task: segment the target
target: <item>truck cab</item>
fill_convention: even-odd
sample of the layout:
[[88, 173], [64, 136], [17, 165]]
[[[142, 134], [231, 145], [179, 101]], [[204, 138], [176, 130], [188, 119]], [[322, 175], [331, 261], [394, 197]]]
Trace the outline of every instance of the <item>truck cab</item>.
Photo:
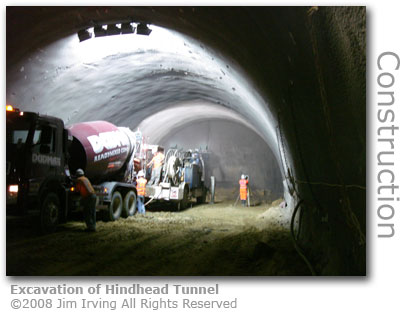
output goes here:
[[55, 228], [59, 221], [64, 219], [67, 213], [69, 173], [67, 164], [68, 133], [64, 128], [63, 120], [49, 116], [41, 116], [36, 113], [24, 112], [7, 105], [6, 120], [6, 182], [7, 188], [6, 203], [7, 215], [24, 215], [29, 213], [40, 214], [41, 227], [45, 231], [50, 231]]

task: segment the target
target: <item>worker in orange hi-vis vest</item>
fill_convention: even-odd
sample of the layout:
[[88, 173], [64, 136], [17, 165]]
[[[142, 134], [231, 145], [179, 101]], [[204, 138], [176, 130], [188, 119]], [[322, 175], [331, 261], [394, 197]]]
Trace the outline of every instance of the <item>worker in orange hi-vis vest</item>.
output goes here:
[[144, 204], [146, 192], [146, 186], [147, 180], [145, 179], [145, 175], [143, 171], [139, 171], [138, 176], [136, 188], [137, 190], [137, 199], [138, 213], [145, 214], [145, 208]]
[[246, 206], [247, 198], [247, 189], [248, 181], [247, 177], [243, 174], [242, 173], [241, 178], [239, 181], [240, 189], [240, 199], [242, 203], [242, 206]]
[[84, 213], [84, 219], [87, 227], [87, 231], [96, 231], [96, 196], [95, 191], [89, 180], [85, 177], [84, 172], [81, 168], [76, 170], [75, 190], [80, 193], [81, 197], [81, 203], [83, 207]]
[[157, 185], [159, 184], [161, 172], [164, 161], [164, 155], [161, 151], [157, 151], [152, 159], [147, 165], [147, 167], [151, 167], [152, 165], [152, 173], [151, 178], [148, 184], [151, 185]]

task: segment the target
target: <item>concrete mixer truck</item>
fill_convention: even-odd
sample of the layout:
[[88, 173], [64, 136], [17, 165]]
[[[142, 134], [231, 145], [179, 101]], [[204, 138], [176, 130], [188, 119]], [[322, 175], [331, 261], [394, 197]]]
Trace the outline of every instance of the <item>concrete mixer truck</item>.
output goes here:
[[84, 122], [65, 127], [61, 119], [30, 112], [24, 112], [7, 105], [6, 120], [6, 203], [7, 215], [16, 215], [35, 214], [39, 215], [41, 228], [46, 232], [53, 231], [60, 222], [66, 220], [68, 213], [78, 209], [79, 199], [70, 176], [81, 167], [94, 186], [97, 193], [97, 209], [102, 211], [107, 220], [117, 220], [120, 216], [127, 217], [136, 213], [136, 198], [135, 187], [132, 183], [133, 176], [133, 157], [137, 147], [135, 134], [127, 128], [117, 127], [107, 121]]

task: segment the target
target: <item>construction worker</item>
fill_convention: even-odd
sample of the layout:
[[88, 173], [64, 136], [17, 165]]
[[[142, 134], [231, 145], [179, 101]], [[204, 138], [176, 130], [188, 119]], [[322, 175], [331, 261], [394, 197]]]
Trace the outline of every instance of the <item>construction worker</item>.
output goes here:
[[84, 175], [84, 171], [81, 169], [77, 169], [76, 174], [75, 189], [80, 193], [81, 197], [81, 205], [83, 206], [84, 214], [84, 219], [87, 227], [87, 231], [96, 231], [96, 196], [95, 191], [89, 180]]
[[137, 188], [137, 197], [138, 213], [145, 214], [145, 208], [144, 204], [146, 191], [146, 186], [147, 180], [145, 179], [145, 175], [143, 171], [139, 171], [138, 176], [136, 188]]
[[199, 153], [196, 149], [192, 154], [192, 156], [191, 163], [193, 164], [200, 165], [200, 162]]
[[241, 178], [239, 181], [240, 189], [240, 199], [242, 203], [242, 206], [246, 206], [247, 198], [247, 193], [248, 177], [247, 177], [243, 174], [242, 173]]
[[135, 172], [139, 172], [141, 169], [142, 168], [141, 163], [141, 159], [137, 158], [134, 158], [133, 161], [133, 165], [134, 165], [133, 169]]
[[160, 177], [164, 160], [164, 154], [160, 151], [158, 150], [155, 154], [151, 161], [147, 164], [147, 168], [152, 166], [152, 173], [151, 178], [148, 184], [151, 185], [158, 185], [160, 180]]

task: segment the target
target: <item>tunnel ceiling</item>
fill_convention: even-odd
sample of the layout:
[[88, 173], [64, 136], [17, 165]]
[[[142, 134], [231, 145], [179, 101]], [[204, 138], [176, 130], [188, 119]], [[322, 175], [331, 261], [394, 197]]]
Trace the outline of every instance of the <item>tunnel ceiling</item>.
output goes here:
[[[149, 37], [132, 35], [97, 38], [79, 43], [76, 33], [37, 50], [20, 61], [13, 67], [9, 67], [7, 94], [8, 102], [27, 110], [59, 116], [68, 124], [79, 121], [104, 119], [119, 125], [134, 128], [145, 118], [150, 117], [157, 120], [165, 114], [161, 111], [181, 103], [190, 102], [190, 109], [173, 108], [171, 113], [167, 113], [168, 121], [161, 121], [160, 132], [164, 132], [172, 127], [181, 125], [182, 121], [194, 121], [197, 117], [218, 118], [227, 117], [231, 120], [239, 121], [262, 136], [278, 157], [273, 118], [267, 105], [240, 67], [232, 61], [225, 58], [218, 52], [193, 39], [165, 29], [152, 26], [153, 32]], [[210, 104], [223, 106], [218, 110]], [[197, 101], [206, 102], [199, 105]]]
[[[305, 200], [313, 214], [306, 214], [302, 234], [307, 245], [313, 247], [317, 257], [321, 256], [323, 273], [336, 269], [338, 274], [361, 274], [365, 268], [365, 223], [366, 139], [366, 7], [46, 7], [8, 7], [6, 12], [7, 26], [7, 102], [18, 98], [17, 93], [9, 92], [10, 84], [23, 73], [21, 62], [34, 52], [41, 59], [43, 47], [71, 35], [95, 22], [107, 22], [128, 19], [143, 21], [179, 32], [193, 39], [214, 57], [225, 63], [223, 71], [227, 69], [245, 79], [244, 91], [227, 86], [221, 91], [225, 100], [219, 99], [217, 93], [204, 99], [209, 103], [220, 104], [237, 112], [254, 126], [282, 160], [286, 177], [296, 189], [296, 197]], [[61, 99], [76, 99], [74, 87], [82, 86], [84, 79], [76, 79], [73, 69], [64, 74], [72, 76], [70, 85], [64, 89], [67, 95]], [[121, 113], [113, 107], [109, 116], [127, 125], [128, 118], [120, 119]], [[194, 86], [188, 75], [172, 74], [175, 70], [167, 70], [167, 76], [177, 77]], [[158, 104], [145, 115], [163, 111], [164, 107]], [[122, 94], [118, 90], [111, 95], [112, 103]], [[109, 70], [109, 64], [102, 61], [98, 68]], [[122, 82], [118, 74], [108, 80]], [[283, 146], [281, 156], [277, 149], [277, 141]], [[156, 83], [151, 81], [151, 85], [160, 87], [160, 76]], [[77, 115], [71, 115], [68, 121], [74, 121]], [[89, 114], [99, 110], [90, 108]], [[263, 108], [255, 107], [254, 100]], [[79, 67], [92, 69], [93, 65]], [[175, 101], [174, 106], [185, 101]], [[190, 100], [198, 100], [193, 94]], [[255, 98], [250, 102], [247, 97]], [[117, 61], [124, 61], [124, 56]]]
[[230, 120], [248, 128], [256, 133], [261, 137], [263, 137], [259, 130], [250, 123], [242, 116], [240, 114], [222, 106], [200, 101], [192, 101], [190, 102], [177, 105], [154, 114], [144, 119], [139, 125], [139, 129], [152, 141], [158, 142], [165, 138], [168, 135], [191, 123], [217, 119]]

